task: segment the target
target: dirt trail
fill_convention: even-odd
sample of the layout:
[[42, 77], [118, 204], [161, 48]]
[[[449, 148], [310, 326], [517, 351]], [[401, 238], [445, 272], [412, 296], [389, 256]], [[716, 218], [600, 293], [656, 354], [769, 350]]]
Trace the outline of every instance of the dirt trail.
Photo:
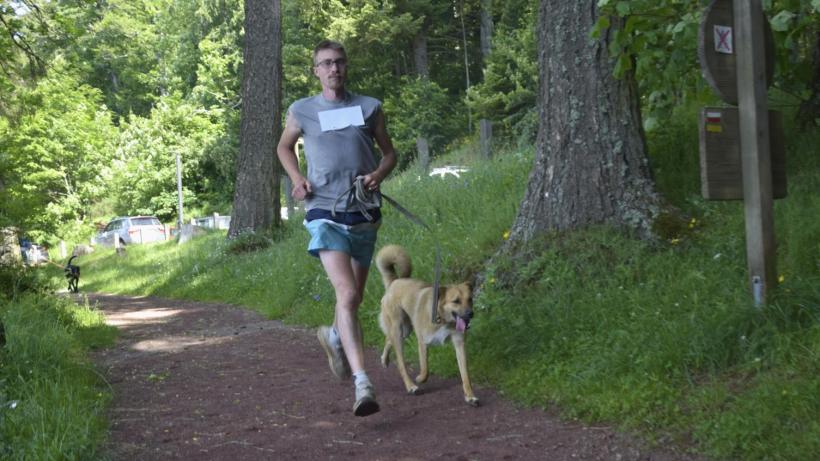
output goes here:
[[506, 401], [490, 388], [475, 388], [482, 405], [475, 409], [463, 403], [459, 379], [430, 378], [421, 396], [406, 396], [396, 369], [380, 367], [376, 350], [367, 350], [368, 372], [376, 388], [382, 411], [365, 419], [352, 416], [352, 384], [335, 381], [313, 330], [290, 327], [264, 318], [252, 311], [221, 304], [90, 294], [89, 301], [104, 311], [108, 322], [122, 330], [118, 344], [95, 354], [94, 359], [113, 387], [114, 399], [110, 413], [112, 427], [108, 453], [116, 460], [182, 459], [187, 460], [437, 460], [689, 460], [700, 459], [679, 453], [646, 449], [637, 441], [605, 427], [591, 427], [563, 421], [543, 411], [521, 408]]

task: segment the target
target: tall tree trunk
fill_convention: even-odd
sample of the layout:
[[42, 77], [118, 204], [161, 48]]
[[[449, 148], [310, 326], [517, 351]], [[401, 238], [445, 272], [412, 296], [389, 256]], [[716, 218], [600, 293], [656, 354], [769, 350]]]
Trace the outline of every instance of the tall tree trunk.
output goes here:
[[[281, 14], [281, 0], [273, 0], [272, 5], [274, 17], [274, 53], [273, 92], [273, 122], [271, 156], [275, 156], [275, 149], [282, 132], [282, 98], [283, 74]], [[281, 189], [282, 177], [286, 173], [278, 160], [273, 162], [273, 168], [271, 192], [271, 197], [273, 209], [273, 227], [279, 229], [282, 225], [282, 217], [281, 210], [282, 206]]]
[[486, 61], [491, 51], [492, 41], [492, 37], [494, 26], [492, 16], [492, 0], [481, 0], [480, 32], [480, 44], [482, 57], [486, 66]]
[[242, 88], [242, 107], [240, 131], [240, 151], [237, 163], [237, 175], [232, 216], [228, 237], [233, 238], [244, 232], [264, 232], [280, 220], [274, 217], [273, 209], [279, 210], [278, 198], [279, 180], [274, 173], [273, 159], [275, 143], [280, 131], [281, 85], [281, 15], [280, 0], [245, 0], [245, 21], [244, 68]]
[[[418, 76], [424, 79], [429, 79], [429, 72], [427, 42], [427, 21], [426, 19], [413, 40], [413, 49], [415, 69]], [[429, 168], [430, 164], [429, 142], [424, 133], [416, 137], [417, 155], [418, 163], [422, 170], [426, 172]]]
[[[464, 59], [465, 75], [465, 90], [469, 90], [471, 86], [471, 82], [469, 68], [469, 58], [467, 36], [464, 18], [464, 2], [462, 0], [459, 5], [460, 9], [459, 14], [462, 36], [462, 43]], [[472, 117], [470, 105], [467, 105], [468, 121], [468, 132], [472, 134]]]
[[429, 71], [427, 47], [427, 31], [426, 26], [422, 26], [414, 38], [413, 43], [414, 61], [416, 74], [424, 78], [429, 78]]
[[597, 0], [540, 0], [538, 39], [540, 78], [539, 106], [540, 118], [535, 164], [530, 176], [527, 190], [511, 233], [511, 240], [528, 240], [537, 234], [552, 230], [569, 230], [599, 223], [609, 223], [635, 230], [642, 237], [652, 236], [651, 224], [658, 211], [660, 200], [655, 191], [647, 156], [639, 109], [636, 83], [632, 74], [620, 79], [613, 78], [614, 60], [607, 54], [611, 30], [603, 33], [599, 39], [591, 39], [590, 31], [597, 18]]

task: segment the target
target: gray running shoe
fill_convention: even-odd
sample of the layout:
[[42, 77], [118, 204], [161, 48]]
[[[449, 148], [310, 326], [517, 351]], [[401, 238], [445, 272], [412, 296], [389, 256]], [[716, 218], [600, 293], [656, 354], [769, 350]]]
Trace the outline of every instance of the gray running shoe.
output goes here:
[[350, 367], [341, 344], [333, 344], [330, 340], [330, 334], [331, 328], [326, 326], [320, 326], [317, 332], [317, 337], [322, 347], [327, 354], [330, 368], [334, 375], [341, 380], [349, 379], [351, 375]]
[[372, 384], [367, 382], [356, 385], [355, 393], [356, 401], [353, 408], [354, 414], [356, 416], [362, 417], [371, 415], [379, 411], [380, 407], [375, 398], [375, 393]]

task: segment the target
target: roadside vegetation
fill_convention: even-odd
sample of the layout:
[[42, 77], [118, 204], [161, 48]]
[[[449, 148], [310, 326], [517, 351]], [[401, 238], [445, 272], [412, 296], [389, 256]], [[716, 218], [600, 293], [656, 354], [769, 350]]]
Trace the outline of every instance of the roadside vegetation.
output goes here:
[[[435, 237], [443, 249], [444, 282], [458, 282], [481, 274], [483, 282], [468, 343], [473, 376], [512, 398], [530, 405], [558, 408], [565, 417], [612, 424], [664, 445], [672, 443], [722, 459], [810, 459], [820, 451], [820, 224], [820, 164], [813, 146], [820, 144], [817, 130], [805, 134], [789, 129], [788, 160], [789, 196], [775, 204], [779, 283], [766, 306], [754, 307], [747, 283], [742, 202], [705, 202], [699, 194], [695, 109], [678, 111], [670, 124], [649, 134], [649, 144], [659, 187], [685, 218], [663, 224], [662, 241], [642, 242], [608, 228], [547, 236], [527, 247], [498, 252], [505, 242], [531, 167], [532, 153], [524, 150], [499, 151], [492, 161], [482, 161], [470, 145], [455, 148], [438, 162], [470, 166], [461, 176], [429, 177], [412, 167], [385, 183], [384, 190], [435, 228], [434, 236], [386, 206], [379, 244], [400, 243], [413, 255], [416, 277], [432, 280]], [[225, 302], [250, 307], [272, 317], [312, 326], [328, 322], [332, 315], [333, 293], [316, 260], [305, 253], [306, 237], [297, 215], [276, 238], [229, 243], [222, 233], [209, 233], [181, 246], [172, 243], [128, 247], [126, 257], [107, 249], [82, 258], [81, 290]], [[369, 345], [378, 346], [384, 341], [376, 320], [383, 287], [375, 273], [369, 281], [361, 315]], [[458, 375], [450, 348], [435, 348], [430, 359], [434, 374]]]
[[80, 306], [67, 299], [48, 294], [55, 286], [43, 277], [43, 272], [4, 267], [0, 269], [0, 320], [3, 326], [3, 343], [0, 347], [0, 460], [100, 459], [98, 448], [105, 439], [109, 427], [104, 413], [112, 394], [105, 381], [94, 368], [87, 355], [90, 350], [112, 344], [117, 330], [105, 324], [102, 314], [87, 305]]
[[[634, 75], [657, 188], [676, 210], [657, 222], [658, 241], [642, 242], [605, 227], [548, 236], [520, 248], [507, 240], [529, 178], [539, 124], [538, 53], [546, 49], [536, 29], [545, 0], [395, 2], [284, 0], [282, 6], [282, 109], [318, 89], [309, 67], [313, 45], [328, 37], [343, 41], [351, 58], [350, 89], [382, 100], [402, 172], [383, 185], [386, 191], [436, 229], [432, 236], [387, 206], [379, 244], [400, 243], [411, 251], [418, 278], [432, 279], [435, 238], [442, 244], [445, 282], [481, 278], [477, 317], [469, 336], [471, 368], [475, 378], [526, 404], [557, 408], [567, 417], [615, 425], [661, 444], [675, 443], [723, 459], [814, 459], [820, 451], [820, 249], [819, 60], [820, 0], [767, 0], [762, 2], [775, 42], [771, 108], [788, 112], [783, 118], [804, 128], [786, 128], [788, 197], [775, 203], [778, 281], [766, 306], [753, 307], [747, 284], [743, 208], [741, 202], [706, 202], [700, 198], [697, 110], [719, 102], [700, 74], [697, 47], [704, 2], [671, 0], [596, 1], [599, 16], [591, 36], [604, 37], [618, 77]], [[243, 28], [247, 0], [107, 0], [102, 2], [19, 0], [0, 4], [0, 219], [0, 228], [18, 228], [20, 237], [50, 248], [54, 258], [60, 242], [83, 244], [114, 216], [154, 215], [167, 224], [177, 221], [179, 159], [185, 223], [193, 217], [231, 213], [240, 140], [244, 44], [254, 43]], [[49, 266], [42, 270], [0, 269], [0, 316], [6, 343], [0, 346], [0, 459], [96, 459], [107, 428], [102, 413], [111, 393], [89, 364], [88, 351], [111, 343], [114, 333], [91, 306], [77, 306], [48, 294], [65, 283], [60, 268]], [[224, 233], [208, 233], [180, 247], [172, 243], [128, 247], [124, 256], [104, 248], [74, 261], [82, 267], [81, 290], [228, 302], [297, 324], [317, 325], [331, 318], [333, 295], [317, 260], [306, 255], [306, 234], [298, 215], [272, 235], [245, 235], [227, 243]], [[375, 273], [368, 283], [362, 316], [370, 346], [382, 342], [376, 319], [383, 288]], [[435, 165], [468, 165], [461, 176], [429, 177], [414, 166], [418, 138], [427, 139]], [[471, 138], [480, 119], [492, 120], [496, 146], [493, 161], [481, 160]], [[456, 375], [450, 349], [437, 347], [430, 358], [433, 373]]]

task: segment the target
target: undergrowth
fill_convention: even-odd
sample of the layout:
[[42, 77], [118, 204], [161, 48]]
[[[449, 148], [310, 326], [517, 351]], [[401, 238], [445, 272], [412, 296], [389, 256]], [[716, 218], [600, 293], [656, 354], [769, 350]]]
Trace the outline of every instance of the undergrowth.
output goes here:
[[0, 459], [18, 460], [77, 459], [100, 459], [99, 447], [106, 436], [107, 428], [105, 409], [112, 394], [86, 357], [87, 350], [112, 344], [117, 331], [113, 328], [105, 325], [102, 314], [87, 305], [79, 306], [67, 299], [36, 293], [24, 293], [19, 296], [0, 300], [0, 319], [4, 327], [5, 345], [0, 348]]

